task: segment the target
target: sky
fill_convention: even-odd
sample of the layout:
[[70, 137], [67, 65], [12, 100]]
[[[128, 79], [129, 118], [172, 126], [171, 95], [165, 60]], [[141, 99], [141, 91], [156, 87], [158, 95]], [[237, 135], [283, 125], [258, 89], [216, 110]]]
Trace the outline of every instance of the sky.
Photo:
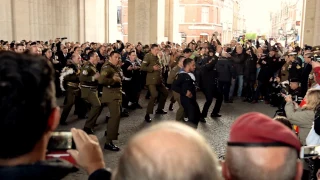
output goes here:
[[241, 8], [243, 8], [243, 13], [246, 20], [247, 33], [251, 30], [256, 31], [260, 28], [261, 33], [267, 33], [269, 30], [271, 25], [270, 22], [270, 12], [278, 10], [280, 6], [280, 0], [242, 0], [241, 4]]

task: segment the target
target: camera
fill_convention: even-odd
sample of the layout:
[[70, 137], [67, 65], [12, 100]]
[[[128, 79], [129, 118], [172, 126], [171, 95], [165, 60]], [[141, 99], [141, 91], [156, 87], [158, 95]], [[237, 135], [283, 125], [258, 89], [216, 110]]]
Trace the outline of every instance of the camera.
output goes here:
[[320, 55], [319, 57], [316, 53], [314, 56], [311, 56], [311, 60], [315, 62], [320, 62]]
[[63, 131], [59, 132], [52, 132], [51, 136], [49, 140], [48, 147], [47, 146], [48, 151], [52, 151], [63, 150], [75, 149], [75, 144], [72, 137], [72, 133], [70, 132], [64, 131], [66, 132]]

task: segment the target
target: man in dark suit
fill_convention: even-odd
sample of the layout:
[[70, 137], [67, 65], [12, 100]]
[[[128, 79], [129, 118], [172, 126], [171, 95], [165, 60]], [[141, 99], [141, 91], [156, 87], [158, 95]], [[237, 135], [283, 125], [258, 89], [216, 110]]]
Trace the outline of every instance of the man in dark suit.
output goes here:
[[65, 68], [67, 61], [67, 60], [71, 58], [71, 54], [70, 54], [68, 49], [67, 47], [63, 47], [62, 50], [57, 52], [58, 58], [63, 68], [64, 66]]

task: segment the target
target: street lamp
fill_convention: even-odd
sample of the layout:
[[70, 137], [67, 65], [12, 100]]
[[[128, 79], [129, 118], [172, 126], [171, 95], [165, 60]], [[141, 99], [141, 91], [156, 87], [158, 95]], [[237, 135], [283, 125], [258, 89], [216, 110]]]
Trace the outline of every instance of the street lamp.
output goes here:
[[296, 33], [293, 31], [295, 31], [293, 27], [290, 29], [291, 30], [285, 33], [284, 34], [284, 29], [283, 31], [282, 26], [279, 30], [279, 34], [284, 36], [285, 38], [285, 47], [287, 47], [287, 43], [288, 35], [290, 35]]

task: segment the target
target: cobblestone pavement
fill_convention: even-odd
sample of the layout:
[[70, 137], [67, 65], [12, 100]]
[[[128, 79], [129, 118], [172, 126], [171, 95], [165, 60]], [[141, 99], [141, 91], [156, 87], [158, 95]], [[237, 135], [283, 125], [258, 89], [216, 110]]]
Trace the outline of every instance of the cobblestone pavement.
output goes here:
[[[203, 135], [207, 140], [207, 141], [219, 157], [223, 156], [225, 152], [226, 140], [227, 142], [230, 126], [239, 115], [247, 112], [254, 111], [263, 113], [271, 117], [274, 113], [276, 109], [261, 102], [257, 104], [251, 104], [243, 102], [239, 99], [235, 99], [233, 104], [223, 104], [220, 113], [223, 117], [215, 119], [208, 118], [206, 123], [199, 123], [197, 131]], [[144, 99], [145, 92], [142, 92], [140, 103], [143, 108], [131, 112], [129, 117], [121, 119], [119, 133], [120, 133], [118, 141], [113, 142], [122, 149], [125, 148], [128, 141], [133, 135], [142, 129], [160, 121], [169, 120], [175, 120], [175, 111], [170, 112], [169, 110], [167, 115], [155, 115], [153, 123], [144, 123], [144, 117], [148, 101]], [[108, 114], [108, 109], [104, 108], [97, 122], [99, 124], [95, 129], [95, 134], [99, 139], [101, 147], [103, 147], [105, 139], [104, 138], [104, 134], [107, 124], [104, 122], [106, 114]], [[111, 168], [115, 168], [122, 151], [114, 152], [103, 150], [106, 165]], [[70, 127], [83, 128], [85, 120], [77, 120], [77, 116], [72, 115], [74, 110], [72, 110], [68, 119], [68, 126], [59, 127], [58, 130], [70, 130]], [[76, 173], [69, 175], [65, 179], [69, 180], [73, 179], [84, 180], [88, 178], [87, 174], [82, 169]], [[202, 93], [197, 93], [198, 101], [201, 110], [205, 102], [205, 99]], [[58, 103], [62, 104], [63, 99], [58, 99]], [[169, 105], [167, 100], [165, 110], [167, 110]], [[176, 103], [174, 107], [176, 111], [178, 105]], [[209, 115], [213, 107], [213, 104], [209, 110]]]

